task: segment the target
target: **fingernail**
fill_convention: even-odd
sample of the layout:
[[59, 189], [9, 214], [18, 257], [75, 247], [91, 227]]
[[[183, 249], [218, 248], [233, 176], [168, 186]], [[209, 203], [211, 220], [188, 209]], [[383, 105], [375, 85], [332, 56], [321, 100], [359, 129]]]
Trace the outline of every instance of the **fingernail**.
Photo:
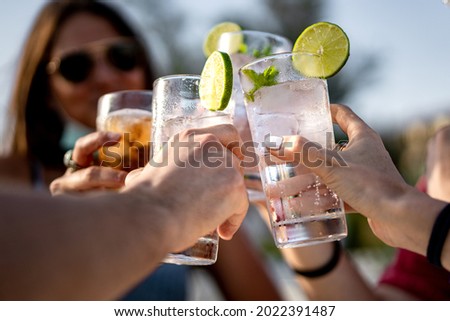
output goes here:
[[115, 178], [116, 180], [116, 181], [120, 182], [124, 182], [126, 177], [128, 173], [123, 171], [118, 171], [118, 172]]
[[120, 140], [120, 139], [122, 135], [121, 133], [113, 132], [107, 132], [107, 135], [108, 139], [113, 140]]
[[281, 147], [283, 143], [283, 137], [279, 136], [269, 135], [265, 137], [265, 139], [264, 144], [267, 149], [275, 150], [279, 150]]

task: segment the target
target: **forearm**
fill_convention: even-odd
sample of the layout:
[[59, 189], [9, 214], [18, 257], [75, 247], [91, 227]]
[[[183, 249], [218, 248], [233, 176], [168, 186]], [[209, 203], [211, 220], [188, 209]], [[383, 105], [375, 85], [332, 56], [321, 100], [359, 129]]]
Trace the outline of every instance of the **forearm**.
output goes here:
[[0, 223], [1, 281], [0, 296], [4, 299], [51, 299], [55, 300], [76, 299], [114, 299], [123, 293], [151, 271], [160, 261], [171, 246], [171, 235], [165, 220], [157, 219], [165, 213], [146, 213], [138, 200], [126, 200], [131, 196], [111, 195], [81, 200], [59, 198], [55, 199], [34, 195], [20, 196], [8, 195], [2, 198], [1, 225]]
[[[389, 237], [395, 242], [396, 246], [424, 255], [426, 255], [432, 229], [437, 217], [441, 211], [448, 203], [434, 199], [423, 193], [418, 191], [413, 187], [401, 197], [396, 199], [386, 199], [387, 204], [392, 210], [391, 215], [392, 221], [391, 223], [395, 228]], [[442, 252], [441, 261], [444, 268], [450, 271], [450, 237], [447, 235]]]
[[[375, 300], [379, 299], [376, 294], [373, 287], [364, 279], [348, 255], [344, 250], [342, 250], [337, 264], [331, 271], [322, 276], [314, 277], [306, 277], [296, 273], [296, 278], [309, 300]], [[323, 266], [333, 256], [333, 248], [332, 243], [325, 243], [325, 244], [281, 250], [288, 264], [291, 268], [303, 271], [311, 271]]]
[[282, 298], [265, 264], [264, 259], [253, 246], [245, 230], [241, 228], [231, 241], [221, 241], [219, 248], [219, 253], [217, 263], [209, 267], [216, 279], [224, 295], [227, 300], [250, 300], [254, 301], [261, 300], [271, 300], [269, 301], [281, 300]]
[[[409, 250], [422, 255], [426, 255], [428, 245], [432, 229], [437, 216], [447, 203], [432, 198], [426, 194], [407, 184], [402, 180], [396, 179], [394, 175], [388, 175], [381, 173], [373, 173], [358, 167], [354, 167], [361, 172], [370, 184], [358, 185], [359, 193], [351, 192], [344, 194], [347, 190], [343, 190], [342, 196], [355, 210], [368, 218], [369, 224], [375, 235], [388, 245]], [[447, 237], [442, 253], [442, 264], [449, 270], [450, 238]]]

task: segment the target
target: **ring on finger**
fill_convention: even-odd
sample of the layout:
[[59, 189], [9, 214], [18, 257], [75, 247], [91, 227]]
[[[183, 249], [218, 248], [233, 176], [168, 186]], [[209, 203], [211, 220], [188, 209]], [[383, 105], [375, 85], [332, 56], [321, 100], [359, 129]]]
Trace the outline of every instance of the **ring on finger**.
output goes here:
[[73, 172], [74, 172], [83, 168], [85, 168], [84, 167], [75, 162], [72, 158], [73, 152], [73, 150], [71, 149], [64, 154], [63, 161], [64, 165]]
[[348, 145], [348, 141], [339, 141], [336, 145], [334, 149], [335, 150], [340, 151], [344, 150], [347, 146]]

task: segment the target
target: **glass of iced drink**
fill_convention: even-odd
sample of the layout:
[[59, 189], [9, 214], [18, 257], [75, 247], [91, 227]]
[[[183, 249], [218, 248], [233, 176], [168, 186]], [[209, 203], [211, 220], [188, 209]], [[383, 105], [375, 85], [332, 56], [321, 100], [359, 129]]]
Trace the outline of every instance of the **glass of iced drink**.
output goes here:
[[252, 62], [241, 68], [239, 74], [245, 97], [245, 103], [251, 131], [259, 158], [259, 168], [267, 203], [273, 235], [277, 247], [284, 248], [308, 245], [342, 239], [347, 235], [347, 229], [343, 201], [296, 158], [288, 162], [270, 156], [268, 148], [273, 148], [279, 137], [298, 135], [329, 149], [334, 148], [334, 135], [329, 103], [327, 83], [324, 79], [306, 77], [297, 70], [308, 54], [298, 53], [284, 53], [270, 56]]
[[140, 167], [144, 167], [148, 163], [150, 156], [150, 146], [152, 122], [152, 113], [151, 109], [152, 99], [152, 91], [148, 90], [127, 90], [109, 93], [104, 95], [99, 99], [97, 117], [97, 130], [121, 133], [122, 137], [118, 143], [113, 145], [103, 146], [99, 151], [99, 162], [101, 166], [107, 166], [127, 171], [130, 171]]
[[[207, 127], [220, 124], [232, 124], [232, 115], [228, 108], [222, 111], [210, 111], [207, 107], [202, 105], [199, 95], [199, 86], [201, 77], [198, 75], [171, 75], [159, 78], [154, 83], [153, 91], [154, 95], [153, 100], [153, 112], [154, 118], [152, 134], [152, 154], [154, 155], [160, 151], [168, 139], [186, 129]], [[196, 244], [190, 248], [180, 253], [170, 253], [164, 260], [165, 263], [183, 264], [190, 265], [209, 265], [215, 263], [217, 257], [219, 236], [215, 230], [210, 233], [200, 238]]]
[[[244, 103], [244, 99], [238, 75], [239, 68], [259, 58], [278, 53], [289, 52], [292, 50], [292, 43], [289, 39], [275, 34], [252, 30], [239, 30], [241, 31], [226, 32], [221, 34], [218, 40], [218, 50], [229, 54], [232, 62], [234, 74], [233, 81], [233, 89], [228, 108], [234, 112], [234, 124], [238, 131], [242, 139], [249, 154], [254, 154], [252, 139]], [[264, 193], [261, 190], [261, 182], [257, 164], [254, 158], [249, 158], [244, 165], [245, 174], [247, 189], [250, 201], [265, 201]]]

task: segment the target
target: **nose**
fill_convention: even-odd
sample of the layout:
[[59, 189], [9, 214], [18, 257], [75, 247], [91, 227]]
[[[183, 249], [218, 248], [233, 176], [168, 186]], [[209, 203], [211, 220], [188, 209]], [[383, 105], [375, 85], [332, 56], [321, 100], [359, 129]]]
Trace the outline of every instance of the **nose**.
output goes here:
[[118, 83], [120, 77], [119, 72], [112, 66], [103, 58], [97, 57], [95, 64], [91, 73], [91, 81], [94, 82], [97, 86], [108, 87], [112, 87]]

